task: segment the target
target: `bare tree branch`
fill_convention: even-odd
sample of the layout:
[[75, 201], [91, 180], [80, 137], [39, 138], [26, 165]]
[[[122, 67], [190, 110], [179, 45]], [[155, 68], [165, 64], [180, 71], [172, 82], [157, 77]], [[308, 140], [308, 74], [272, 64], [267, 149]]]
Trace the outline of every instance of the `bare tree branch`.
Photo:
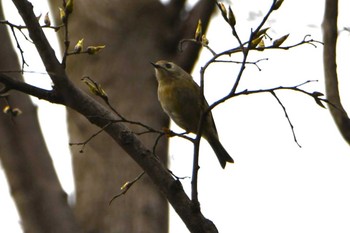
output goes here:
[[11, 90], [16, 90], [41, 99], [54, 103], [63, 103], [63, 101], [60, 97], [55, 91], [51, 90], [47, 90], [33, 86], [22, 81], [8, 76], [4, 74], [0, 73], [0, 81], [4, 86], [0, 91], [0, 95], [5, 93]]

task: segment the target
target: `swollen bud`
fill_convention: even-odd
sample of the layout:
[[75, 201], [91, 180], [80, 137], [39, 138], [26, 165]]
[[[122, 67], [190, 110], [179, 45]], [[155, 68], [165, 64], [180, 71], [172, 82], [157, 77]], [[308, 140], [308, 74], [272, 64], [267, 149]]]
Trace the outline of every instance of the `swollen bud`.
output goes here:
[[281, 38], [277, 39], [273, 42], [273, 47], [278, 47], [288, 38], [289, 34], [282, 36]]
[[312, 93], [312, 97], [313, 96], [315, 101], [320, 107], [325, 108], [326, 108], [322, 102], [320, 98], [322, 96], [324, 96], [324, 94], [316, 91]]
[[72, 13], [73, 11], [73, 7], [74, 3], [73, 5], [73, 0], [68, 0], [65, 6], [65, 11], [67, 14], [68, 15]]
[[273, 8], [273, 10], [278, 10], [282, 4], [284, 0], [277, 0], [274, 5]]
[[222, 16], [223, 16], [226, 21], [227, 19], [227, 11], [225, 5], [221, 2], [219, 2], [218, 5], [222, 14]]
[[199, 18], [195, 33], [195, 39], [196, 41], [200, 41], [202, 36], [202, 24], [200, 19]]
[[261, 36], [257, 38], [253, 40], [252, 39], [251, 46], [252, 48], [256, 48], [261, 42], [262, 40], [263, 42], [262, 38], [263, 40], [263, 36]]
[[131, 184], [128, 180], [127, 182], [123, 184], [120, 188], [120, 190], [124, 190], [130, 188]]
[[234, 27], [236, 24], [236, 20], [233, 12], [230, 6], [229, 5], [229, 10], [228, 21], [231, 27]]
[[108, 97], [106, 93], [102, 88], [101, 85], [92, 80], [90, 77], [86, 76], [81, 79], [88, 87], [91, 93], [95, 95], [100, 97], [106, 101], [108, 101]]
[[19, 108], [12, 108], [8, 105], [3, 108], [3, 113], [11, 115], [13, 117], [15, 117], [23, 113], [22, 112]]
[[49, 13], [48, 12], [45, 14], [44, 21], [45, 26], [50, 26], [51, 25], [51, 21], [49, 17]]
[[67, 18], [66, 15], [65, 11], [61, 8], [59, 7], [60, 18], [63, 23], [66, 23]]
[[201, 41], [204, 45], [208, 45], [209, 44], [209, 40], [206, 38], [205, 34], [203, 34], [201, 40]]
[[254, 35], [254, 38], [257, 38], [263, 35], [268, 35], [266, 33], [268, 29], [269, 31], [270, 27], [262, 29], [255, 34], [257, 35]]
[[260, 48], [260, 50], [264, 50], [265, 46], [264, 40], [261, 40], [259, 44], [258, 43], [258, 48]]
[[13, 108], [12, 111], [12, 116], [14, 116], [15, 117], [20, 115], [21, 113], [22, 115], [22, 111], [18, 108]]
[[84, 79], [81, 80], [88, 86], [88, 87], [91, 93], [95, 95], [98, 95], [98, 90], [96, 86], [95, 87], [94, 83], [88, 80]]
[[74, 48], [74, 53], [80, 53], [81, 52], [83, 48], [83, 44], [84, 38], [80, 39], [77, 43]]
[[86, 52], [87, 50], [87, 53], [91, 55], [95, 54], [101, 50], [105, 48], [105, 45], [101, 45], [103, 46], [88, 46]]
[[320, 92], [315, 91], [311, 94], [315, 97], [325, 96], [324, 95], [324, 94]]
[[10, 113], [11, 109], [12, 108], [8, 105], [3, 108], [3, 113], [8, 114]]

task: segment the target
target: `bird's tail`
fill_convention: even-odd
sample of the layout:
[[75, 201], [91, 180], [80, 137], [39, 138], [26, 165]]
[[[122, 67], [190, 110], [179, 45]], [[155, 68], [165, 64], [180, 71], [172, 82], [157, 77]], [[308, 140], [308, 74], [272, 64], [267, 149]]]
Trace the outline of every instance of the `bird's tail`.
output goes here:
[[223, 169], [226, 165], [226, 162], [233, 163], [234, 161], [230, 155], [228, 153], [220, 142], [218, 138], [219, 137], [210, 137], [212, 138], [207, 138], [207, 140], [211, 146], [215, 153]]

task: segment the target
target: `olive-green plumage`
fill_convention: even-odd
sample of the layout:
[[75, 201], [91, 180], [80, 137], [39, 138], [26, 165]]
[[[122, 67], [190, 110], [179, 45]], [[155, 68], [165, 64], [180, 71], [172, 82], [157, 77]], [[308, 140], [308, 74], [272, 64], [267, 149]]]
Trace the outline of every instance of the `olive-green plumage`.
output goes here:
[[[200, 93], [200, 88], [190, 75], [180, 67], [171, 62], [161, 60], [152, 64], [155, 68], [156, 76], [158, 83], [158, 98], [163, 109], [176, 124], [188, 132], [196, 133], [201, 114], [209, 107], [206, 101], [202, 104]], [[218, 135], [211, 112], [209, 112], [206, 116], [204, 120], [202, 136], [207, 140], [215, 152], [222, 167], [224, 168], [227, 162], [233, 163], [233, 160], [219, 141]]]

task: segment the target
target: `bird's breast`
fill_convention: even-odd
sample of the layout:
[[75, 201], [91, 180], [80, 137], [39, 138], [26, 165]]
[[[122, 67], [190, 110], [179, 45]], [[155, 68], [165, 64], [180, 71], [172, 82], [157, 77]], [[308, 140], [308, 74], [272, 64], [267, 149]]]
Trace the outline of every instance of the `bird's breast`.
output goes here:
[[160, 85], [158, 88], [158, 98], [160, 102], [163, 109], [176, 124], [187, 131], [193, 132], [196, 130], [198, 123], [200, 112], [198, 99], [195, 91], [193, 91], [181, 83], [174, 83], [170, 85]]
[[167, 113], [170, 117], [178, 111], [179, 111], [181, 104], [177, 102], [176, 91], [171, 85], [161, 85], [158, 89], [158, 98], [160, 102], [162, 107]]

